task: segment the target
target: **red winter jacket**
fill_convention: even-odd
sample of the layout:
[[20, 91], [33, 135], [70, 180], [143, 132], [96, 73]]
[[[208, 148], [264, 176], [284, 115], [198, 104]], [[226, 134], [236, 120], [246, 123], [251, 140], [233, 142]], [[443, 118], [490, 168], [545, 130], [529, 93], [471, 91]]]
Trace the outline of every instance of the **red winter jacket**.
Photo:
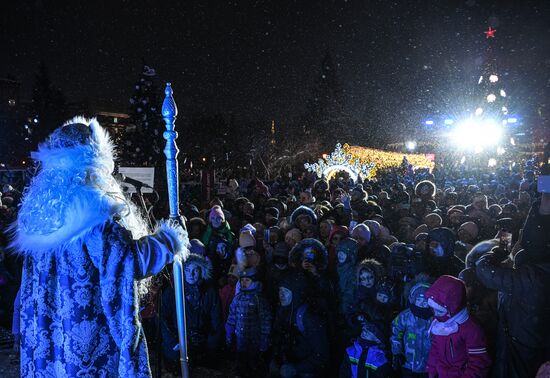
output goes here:
[[[486, 377], [491, 365], [491, 361], [486, 349], [487, 345], [483, 331], [479, 325], [469, 317], [464, 317], [460, 323], [456, 332], [446, 335], [437, 335], [431, 332], [432, 343], [426, 369], [430, 377], [449, 378], [463, 378]], [[426, 293], [426, 298], [431, 299], [448, 310], [451, 317], [463, 310], [466, 305], [466, 292], [463, 282], [451, 276], [441, 276]]]

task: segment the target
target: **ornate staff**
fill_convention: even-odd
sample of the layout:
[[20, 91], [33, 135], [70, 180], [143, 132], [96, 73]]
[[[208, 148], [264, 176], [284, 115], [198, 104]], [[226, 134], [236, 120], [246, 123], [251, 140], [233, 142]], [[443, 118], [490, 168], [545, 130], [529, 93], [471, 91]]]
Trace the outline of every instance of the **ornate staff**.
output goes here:
[[[177, 156], [179, 152], [175, 140], [178, 135], [174, 130], [175, 126], [174, 124], [177, 114], [177, 107], [172, 96], [173, 92], [170, 83], [166, 83], [165, 96], [162, 108], [162, 115], [166, 124], [166, 130], [163, 134], [166, 144], [164, 151], [166, 159], [167, 186], [168, 190], [170, 213], [170, 219], [180, 221], [179, 204], [179, 180]], [[180, 359], [182, 378], [189, 378], [187, 346], [185, 309], [183, 273], [183, 257], [179, 254], [175, 254], [173, 264], [173, 272], [175, 293], [177, 320], [180, 351]]]

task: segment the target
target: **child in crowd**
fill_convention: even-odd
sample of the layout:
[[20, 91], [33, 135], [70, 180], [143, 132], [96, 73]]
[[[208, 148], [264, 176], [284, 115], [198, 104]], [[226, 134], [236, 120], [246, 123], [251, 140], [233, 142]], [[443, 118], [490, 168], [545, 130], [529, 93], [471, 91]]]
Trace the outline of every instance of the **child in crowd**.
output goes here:
[[448, 275], [443, 275], [428, 289], [425, 295], [428, 300], [428, 304], [434, 312], [434, 319], [429, 330], [432, 340], [432, 344], [427, 363], [427, 371], [430, 378], [438, 377], [443, 378], [486, 377], [492, 363], [487, 352], [487, 346], [482, 328], [470, 318], [467, 307], [466, 298], [466, 289], [463, 281]]
[[233, 300], [230, 306], [228, 318], [226, 324], [226, 342], [230, 347], [235, 339], [236, 343], [237, 361], [237, 373], [242, 376], [249, 377], [257, 377], [261, 376], [261, 365], [258, 361], [269, 348], [270, 337], [272, 322], [272, 316], [270, 307], [266, 299], [262, 293], [262, 284], [258, 280], [256, 268], [252, 267], [239, 273], [240, 281], [240, 290]]
[[408, 378], [419, 377], [428, 377], [425, 372], [427, 360], [431, 345], [429, 330], [432, 319], [432, 312], [425, 295], [430, 285], [420, 280], [415, 283], [410, 290], [408, 298], [409, 302], [409, 307], [403, 311], [393, 320], [391, 341], [393, 358], [392, 366], [397, 373], [401, 373], [401, 377]]

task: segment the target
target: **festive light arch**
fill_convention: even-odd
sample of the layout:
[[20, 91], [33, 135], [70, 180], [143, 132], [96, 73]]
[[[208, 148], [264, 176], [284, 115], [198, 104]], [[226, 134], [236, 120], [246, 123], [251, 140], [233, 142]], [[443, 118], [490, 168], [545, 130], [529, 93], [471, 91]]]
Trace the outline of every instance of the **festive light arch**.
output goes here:
[[319, 159], [317, 163], [311, 164], [307, 163], [303, 166], [310, 172], [314, 172], [319, 177], [324, 177], [328, 178], [339, 171], [346, 171], [355, 182], [360, 177], [363, 179], [369, 179], [374, 178], [378, 170], [396, 167], [399, 167], [403, 162], [405, 156], [407, 160], [414, 168], [427, 168], [431, 171], [434, 167], [434, 161], [429, 157], [422, 154], [406, 154], [375, 149], [357, 146], [342, 145], [338, 143], [334, 151], [324, 159]]
[[323, 172], [323, 176], [327, 178], [327, 180], [330, 180], [334, 174], [343, 171], [347, 172], [354, 181], [358, 181], [357, 180], [359, 173], [353, 170], [348, 166], [346, 165], [342, 165], [338, 164], [338, 165], [329, 166], [325, 168]]

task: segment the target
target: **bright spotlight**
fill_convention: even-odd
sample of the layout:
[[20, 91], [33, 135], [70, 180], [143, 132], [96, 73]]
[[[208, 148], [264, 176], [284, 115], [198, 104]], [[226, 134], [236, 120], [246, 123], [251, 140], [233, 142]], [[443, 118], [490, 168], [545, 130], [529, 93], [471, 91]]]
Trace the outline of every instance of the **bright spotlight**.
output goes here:
[[490, 158], [488, 162], [488, 167], [495, 167], [497, 163], [496, 159], [492, 158]]
[[428, 125], [433, 125], [434, 123], [434, 121], [432, 120], [429, 120], [425, 121], [425, 124]]
[[416, 148], [416, 142], [414, 141], [409, 141], [407, 142], [406, 143], [406, 147], [407, 149], [412, 151], [413, 150]]
[[444, 122], [445, 125], [451, 125], [455, 122], [451, 119], [446, 119]]
[[499, 146], [498, 148], [497, 146], [497, 154], [499, 155], [503, 155], [505, 153], [505, 149], [504, 148]]
[[517, 118], [508, 118], [507, 121], [509, 123], [517, 123]]
[[515, 141], [513, 137], [510, 138], [510, 143], [511, 145], [515, 146]]
[[490, 146], [496, 144], [501, 140], [502, 132], [498, 124], [495, 123], [494, 120], [488, 120], [484, 122], [476, 121], [472, 119], [467, 120], [458, 124], [450, 135], [452, 142], [465, 149], [472, 148], [476, 151], [480, 152], [486, 146]]

